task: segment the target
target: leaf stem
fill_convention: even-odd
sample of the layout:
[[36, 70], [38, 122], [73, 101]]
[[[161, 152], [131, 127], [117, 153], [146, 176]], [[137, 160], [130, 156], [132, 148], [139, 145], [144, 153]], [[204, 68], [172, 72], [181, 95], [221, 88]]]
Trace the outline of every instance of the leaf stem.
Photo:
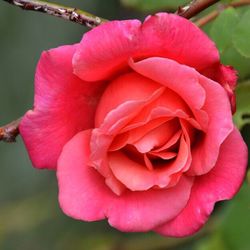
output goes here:
[[35, 0], [2, 0], [4, 1], [21, 8], [25, 10], [35, 11], [48, 14], [54, 16], [59, 17], [63, 19], [71, 21], [79, 24], [84, 25], [90, 28], [93, 28], [99, 25], [103, 22], [108, 21], [104, 19], [81, 10], [75, 8], [63, 6], [58, 4], [51, 3], [43, 1]]

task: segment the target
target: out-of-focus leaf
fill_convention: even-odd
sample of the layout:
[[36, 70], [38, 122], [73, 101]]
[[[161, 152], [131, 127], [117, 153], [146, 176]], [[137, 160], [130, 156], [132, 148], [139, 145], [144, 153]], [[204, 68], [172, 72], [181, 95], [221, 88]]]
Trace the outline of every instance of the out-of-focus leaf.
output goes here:
[[226, 242], [227, 248], [230, 250], [237, 250], [235, 249], [244, 250], [249, 250], [249, 239], [250, 217], [250, 185], [244, 184], [239, 193], [231, 203], [226, 213], [220, 229], [221, 234], [224, 242]]
[[248, 10], [243, 16], [235, 29], [234, 33], [233, 34], [233, 43], [238, 52], [242, 55], [246, 57], [250, 58], [250, 45], [249, 47], [250, 41], [250, 10]]
[[250, 183], [250, 170], [248, 170], [247, 175], [247, 181], [249, 185]]
[[154, 1], [156, 0], [121, 0], [122, 4], [124, 4], [124, 6], [128, 7], [142, 11], [147, 11], [166, 10], [174, 10], [178, 8], [178, 6], [181, 6], [189, 2], [190, 1], [184, 0], [160, 0]]
[[232, 34], [236, 26], [239, 21], [239, 17], [235, 9], [233, 8], [229, 8], [225, 10], [224, 10], [214, 22], [211, 28], [210, 35], [216, 44], [218, 49], [219, 49], [220, 54], [224, 52], [226, 48], [230, 47], [232, 43]]
[[223, 64], [227, 65], [231, 65], [237, 70], [239, 77], [239, 79], [243, 80], [250, 76], [250, 66], [249, 68], [250, 62], [250, 58], [247, 58], [241, 55], [235, 48], [231, 47], [227, 49], [221, 55], [221, 60]]
[[225, 246], [222, 238], [220, 234], [216, 233], [211, 236], [213, 237], [210, 237], [204, 240], [200, 241], [197, 245], [197, 246], [195, 250], [228, 250]]
[[237, 111], [234, 116], [234, 121], [238, 128], [240, 129], [246, 124], [250, 124], [250, 81], [249, 81], [239, 84], [236, 90], [237, 104]]
[[222, 63], [226, 65], [231, 65], [237, 70], [239, 74], [239, 78], [243, 80], [250, 76], [250, 69], [249, 67], [250, 63], [250, 59], [243, 56], [235, 48], [233, 42], [233, 37], [239, 24], [242, 17], [242, 12], [233, 8], [229, 8], [225, 10], [216, 18], [211, 27], [209, 34], [212, 39], [216, 44], [216, 45], [219, 50], [221, 58]]
[[242, 187], [240, 191], [234, 199], [228, 204], [229, 206], [220, 213], [220, 222], [210, 236], [203, 240], [197, 243], [196, 250], [249, 250], [249, 239], [250, 217], [250, 186], [245, 183]]

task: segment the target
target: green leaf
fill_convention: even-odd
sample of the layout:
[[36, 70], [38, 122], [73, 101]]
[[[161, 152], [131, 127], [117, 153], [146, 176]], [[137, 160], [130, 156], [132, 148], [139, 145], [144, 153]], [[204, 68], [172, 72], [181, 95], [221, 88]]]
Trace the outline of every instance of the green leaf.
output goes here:
[[147, 12], [149, 11], [164, 10], [168, 9], [173, 10], [177, 9], [178, 7], [184, 5], [190, 1], [184, 0], [156, 0], [158, 1], [152, 0], [121, 0], [122, 4], [124, 4], [124, 6], [136, 9], [141, 11], [145, 11]]
[[210, 31], [210, 35], [216, 44], [218, 49], [220, 53], [223, 53], [227, 48], [231, 46], [232, 42], [232, 33], [236, 26], [239, 21], [239, 17], [235, 9], [233, 8], [228, 8], [221, 13], [218, 18], [214, 21]]
[[250, 183], [250, 170], [248, 170], [247, 173], [247, 180], [249, 186]]
[[246, 58], [246, 57], [241, 55], [235, 48], [233, 42], [233, 35], [235, 32], [241, 19], [242, 13], [237, 11], [233, 8], [229, 8], [225, 10], [216, 18], [211, 27], [209, 34], [212, 39], [216, 44], [216, 45], [219, 50], [221, 58], [222, 63], [226, 65], [231, 65], [237, 70], [239, 74], [239, 78], [242, 80], [250, 76], [249, 63], [250, 65], [250, 58]]
[[246, 124], [250, 124], [250, 81], [249, 81], [239, 84], [236, 90], [237, 110], [237, 111], [234, 116], [234, 121], [238, 128], [240, 129]]
[[249, 250], [249, 239], [250, 217], [250, 185], [244, 184], [241, 189], [238, 195], [234, 199], [231, 203], [226, 212], [222, 224], [220, 228], [220, 232], [224, 241], [227, 245], [228, 249], [237, 250], [235, 249], [244, 250]]
[[217, 212], [220, 212], [219, 222], [209, 236], [203, 240], [197, 243], [195, 250], [249, 250], [249, 239], [250, 217], [250, 186], [244, 183], [240, 191], [233, 200], [229, 202], [227, 207]]
[[231, 47], [227, 49], [221, 54], [221, 60], [223, 64], [227, 65], [231, 65], [238, 71], [239, 77], [242, 81], [243, 80], [250, 76], [250, 72], [249, 68], [250, 62], [250, 58], [247, 58], [241, 55], [234, 47]]
[[238, 52], [242, 55], [246, 57], [250, 58], [250, 10], [248, 10], [243, 16], [234, 31], [232, 39], [233, 39], [233, 43]]
[[206, 239], [199, 242], [196, 247], [195, 250], [227, 250], [227, 249], [224, 244], [223, 240], [220, 234], [218, 233], [214, 233], [212, 236]]

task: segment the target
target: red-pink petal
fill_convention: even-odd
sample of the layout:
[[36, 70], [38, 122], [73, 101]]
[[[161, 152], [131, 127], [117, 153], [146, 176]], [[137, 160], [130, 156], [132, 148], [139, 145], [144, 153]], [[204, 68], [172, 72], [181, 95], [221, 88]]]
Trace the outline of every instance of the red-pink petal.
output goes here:
[[157, 57], [153, 57], [136, 62], [130, 61], [130, 65], [136, 72], [165, 86], [176, 92], [188, 105], [191, 109], [195, 110], [200, 109], [203, 105], [205, 101], [206, 95], [205, 91], [199, 83], [198, 72], [188, 66], [182, 65], [170, 59]]
[[[112, 142], [111, 147], [110, 145], [109, 151], [114, 151], [119, 149], [123, 147], [127, 144], [133, 144], [133, 142], [137, 141], [150, 131], [153, 129], [154, 129], [159, 126], [171, 118], [160, 118], [149, 121], [148, 123], [143, 123], [134, 126], [136, 126], [135, 128], [131, 128], [131, 127], [130, 125], [127, 126], [120, 131], [120, 135], [119, 133]], [[129, 131], [129, 126], [131, 129]], [[127, 132], [122, 132], [125, 131]]]
[[209, 124], [206, 132], [203, 136], [192, 149], [192, 159], [193, 157], [191, 168], [189, 174], [196, 175], [200, 175], [206, 173], [212, 169], [215, 165], [218, 157], [221, 145], [233, 129], [234, 125], [233, 124], [230, 103], [225, 90], [217, 83], [201, 75], [200, 74], [199, 79], [200, 83], [206, 91], [207, 98], [205, 104], [203, 108], [209, 116]]
[[189, 197], [193, 181], [193, 178], [187, 177], [182, 177], [177, 186], [166, 190], [151, 190], [143, 192], [132, 192], [128, 191], [118, 196], [111, 191], [104, 183], [104, 178], [96, 170], [91, 167], [87, 166], [89, 154], [89, 147], [90, 131], [85, 131], [79, 133], [68, 142], [64, 148], [58, 162], [58, 168], [57, 173], [59, 188], [59, 200], [62, 210], [68, 215], [74, 218], [86, 221], [92, 221], [107, 218], [111, 225], [123, 231], [147, 231], [173, 218], [179, 214], [181, 210], [185, 207]]
[[79, 77], [85, 80], [90, 81], [102, 80], [110, 76], [118, 71], [127, 67], [127, 62], [129, 58], [141, 59], [142, 58], [156, 56], [170, 58], [182, 64], [185, 64], [200, 70], [206, 69], [219, 62], [219, 54], [213, 42], [198, 28], [191, 22], [183, 18], [176, 15], [164, 13], [159, 13], [153, 16], [149, 16], [142, 25], [138, 20], [114, 21], [105, 23], [92, 30], [85, 34], [75, 55], [73, 60], [75, 72]]
[[108, 166], [107, 159], [107, 154], [108, 150], [111, 145], [113, 139], [128, 123], [130, 121], [143, 109], [143, 107], [158, 98], [163, 92], [165, 88], [163, 87], [153, 92], [148, 98], [141, 100], [128, 101], [120, 105], [108, 113], [100, 127], [93, 130], [90, 144], [91, 148], [90, 164], [96, 168], [103, 175], [107, 177], [110, 171]]
[[183, 138], [181, 138], [180, 147], [179, 151], [175, 160], [171, 163], [167, 163], [159, 168], [156, 167], [153, 171], [149, 170], [146, 166], [136, 162], [134, 159], [131, 159], [123, 153], [119, 151], [109, 153], [108, 160], [109, 166], [113, 173], [116, 178], [128, 188], [133, 191], [140, 191], [147, 190], [155, 186], [162, 188], [167, 188], [171, 180], [172, 175], [185, 170], [189, 166], [191, 161], [190, 156], [189, 147]]
[[236, 110], [235, 90], [237, 82], [237, 71], [231, 66], [227, 66], [217, 63], [219, 64], [215, 64], [212, 68], [208, 69], [201, 73], [203, 74], [215, 81], [220, 83], [224, 88], [226, 90], [231, 103], [232, 110], [233, 114]]
[[73, 74], [72, 59], [74, 53], [78, 45], [73, 45], [69, 46], [63, 46], [43, 53], [38, 65], [35, 78], [35, 92], [34, 109], [27, 112], [20, 124], [20, 132], [23, 138], [34, 166], [38, 168], [56, 168], [58, 157], [64, 145], [73, 135], [82, 130], [90, 128], [94, 126], [94, 114], [99, 97], [103, 87], [100, 83], [91, 84], [84, 82]]
[[95, 118], [95, 127], [99, 127], [104, 120], [108, 113], [122, 104], [129, 101], [137, 101], [144, 100], [150, 97], [152, 94], [154, 92], [162, 86], [159, 84], [136, 73], [128, 73], [124, 74], [110, 82], [103, 94], [98, 105]]
[[74, 218], [89, 221], [104, 219], [105, 217], [105, 213], [104, 204], [110, 202], [112, 196], [115, 196], [109, 188], [105, 185], [103, 176], [102, 176], [93, 168], [87, 165], [90, 152], [89, 143], [91, 131], [84, 131], [79, 133], [75, 136], [66, 144], [58, 161], [57, 175], [59, 188], [59, 202], [62, 209], [66, 214]]
[[199, 230], [201, 226], [205, 223], [213, 209], [215, 202], [222, 200], [231, 199], [236, 194], [240, 187], [244, 178], [247, 164], [247, 148], [238, 130], [234, 129], [222, 145], [221, 148], [219, 157], [215, 167], [207, 174], [202, 176], [196, 177], [189, 201], [184, 210], [173, 220], [155, 229], [155, 231], [163, 235], [168, 236], [182, 237], [190, 235]]
[[136, 147], [138, 151], [142, 153], [146, 153], [165, 144], [176, 132], [180, 127], [179, 124], [178, 120], [174, 119], [167, 122], [166, 122], [155, 128], [150, 131], [137, 141], [132, 142], [132, 144]]

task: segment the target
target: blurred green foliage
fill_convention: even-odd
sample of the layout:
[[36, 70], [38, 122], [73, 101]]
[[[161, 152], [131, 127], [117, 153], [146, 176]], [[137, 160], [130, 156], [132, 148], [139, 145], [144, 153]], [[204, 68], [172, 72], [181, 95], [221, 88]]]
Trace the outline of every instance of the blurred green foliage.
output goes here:
[[235, 124], [236, 124], [238, 128], [242, 129], [244, 125], [249, 124], [250, 124], [250, 98], [249, 100], [250, 94], [250, 81], [246, 81], [246, 82], [241, 83], [238, 87], [236, 91], [238, 97], [237, 100], [237, 111], [234, 117]]
[[166, 10], [175, 10], [180, 6], [184, 5], [190, 1], [184, 0], [156, 0], [158, 1], [152, 0], [121, 0], [121, 1], [125, 6], [142, 11], [155, 11], [159, 10], [163, 11]]
[[238, 22], [234, 32], [233, 35], [233, 43], [238, 52], [243, 56], [250, 58], [250, 48], [249, 44], [250, 38], [250, 8], [242, 17], [240, 21]]
[[250, 210], [250, 185], [244, 184], [238, 194], [225, 210], [220, 214], [220, 218], [218, 218], [217, 226], [214, 230], [212, 234], [205, 239], [200, 241], [197, 245], [196, 250], [248, 250], [250, 245], [249, 234], [248, 228], [250, 228], [250, 222], [249, 218]]
[[215, 41], [220, 53], [222, 62], [227, 65], [231, 65], [235, 67], [239, 74], [240, 80], [242, 80], [250, 76], [250, 58], [245, 54], [239, 52], [240, 42], [244, 41], [244, 43], [249, 45], [250, 39], [250, 35], [246, 32], [240, 32], [245, 27], [248, 31], [250, 26], [245, 22], [246, 16], [250, 18], [250, 11], [245, 12], [245, 10], [250, 10], [248, 6], [244, 8], [238, 9], [229, 8], [223, 11], [219, 16], [212, 24], [209, 34], [211, 38]]
[[[21, 139], [18, 137], [18, 142], [14, 144], [6, 144], [0, 143], [0, 166], [1, 170], [0, 181], [0, 250], [42, 250], [46, 249], [61, 250], [83, 250], [87, 249], [102, 250], [166, 250], [171, 249], [180, 250], [246, 250], [250, 248], [249, 230], [250, 226], [250, 188], [246, 183], [233, 201], [221, 203], [208, 223], [201, 232], [195, 236], [182, 239], [165, 238], [153, 233], [129, 234], [120, 233], [108, 226], [106, 222], [87, 223], [74, 220], [65, 216], [59, 208], [57, 198], [57, 185], [54, 172], [37, 170], [33, 169]], [[26, 12], [0, 1], [0, 117], [3, 124], [19, 117], [32, 107], [33, 99], [33, 80], [36, 65], [42, 51], [65, 44], [77, 43], [87, 28], [49, 16], [32, 12]], [[249, 47], [250, 13], [246, 7], [238, 10], [227, 9], [211, 24], [208, 33], [214, 40], [221, 54], [223, 63], [233, 65], [239, 72], [240, 81], [244, 79], [237, 90], [237, 101], [238, 109], [234, 119], [236, 123], [242, 130], [248, 144], [250, 140], [249, 118], [250, 108], [250, 89], [249, 85], [250, 69]], [[121, 2], [128, 7], [142, 11], [171, 10], [188, 1], [152, 0], [110, 0], [106, 1], [98, 0], [85, 1], [73, 0], [60, 0], [59, 3], [80, 8], [108, 19], [142, 18], [146, 14], [134, 12], [122, 6]]]

